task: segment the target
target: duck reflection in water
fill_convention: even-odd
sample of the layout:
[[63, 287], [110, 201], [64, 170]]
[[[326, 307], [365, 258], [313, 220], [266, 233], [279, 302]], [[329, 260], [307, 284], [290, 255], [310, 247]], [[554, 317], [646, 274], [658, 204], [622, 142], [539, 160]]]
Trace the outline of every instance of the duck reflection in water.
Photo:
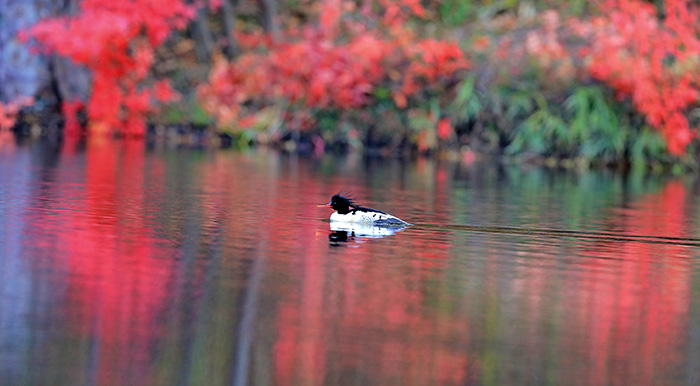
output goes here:
[[387, 237], [401, 231], [407, 227], [401, 226], [387, 227], [357, 224], [330, 222], [330, 228], [331, 232], [329, 235], [329, 240], [332, 245], [339, 245], [342, 243], [353, 242], [362, 243], [368, 239], [375, 239]]

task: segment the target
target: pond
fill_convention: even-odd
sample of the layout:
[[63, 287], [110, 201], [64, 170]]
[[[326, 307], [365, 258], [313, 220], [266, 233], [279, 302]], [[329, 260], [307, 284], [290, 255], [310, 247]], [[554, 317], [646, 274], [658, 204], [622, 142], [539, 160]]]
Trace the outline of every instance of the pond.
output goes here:
[[[382, 159], [357, 156], [300, 156], [269, 151], [195, 150], [147, 147], [141, 142], [96, 140], [83, 144], [0, 145], [0, 371], [3, 385], [646, 385], [692, 385], [700, 383], [700, 207], [697, 178], [592, 171], [580, 173], [488, 162]], [[363, 205], [384, 210], [416, 225], [384, 234], [331, 230], [330, 209], [316, 208], [339, 191], [350, 193]]]

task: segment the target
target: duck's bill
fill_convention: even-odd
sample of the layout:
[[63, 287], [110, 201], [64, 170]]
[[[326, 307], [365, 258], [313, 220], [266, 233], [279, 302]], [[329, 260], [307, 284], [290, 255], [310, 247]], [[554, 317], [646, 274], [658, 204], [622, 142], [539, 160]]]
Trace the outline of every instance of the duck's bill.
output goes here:
[[331, 208], [329, 207], [331, 207], [331, 203], [327, 203], [329, 204], [319, 205], [316, 206], [320, 208], [321, 207]]

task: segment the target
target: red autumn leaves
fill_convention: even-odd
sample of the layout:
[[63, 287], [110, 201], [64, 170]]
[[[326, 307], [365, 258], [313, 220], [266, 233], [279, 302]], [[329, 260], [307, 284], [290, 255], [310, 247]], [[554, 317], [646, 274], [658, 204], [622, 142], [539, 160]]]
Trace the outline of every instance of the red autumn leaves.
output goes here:
[[[243, 52], [234, 61], [215, 61], [207, 83], [199, 88], [198, 95], [205, 109], [224, 126], [247, 127], [262, 109], [269, 106], [284, 106], [284, 117], [301, 127], [312, 127], [315, 112], [330, 109], [342, 111], [365, 108], [388, 98], [398, 111], [426, 104], [426, 96], [445, 96], [468, 64], [465, 53], [481, 51], [479, 47], [461, 47], [446, 39], [419, 39], [415, 21], [430, 17], [422, 2], [414, 0], [377, 0], [359, 3], [336, 0], [320, 2], [317, 21], [301, 25], [291, 23], [277, 43], [264, 35], [238, 32], [237, 38]], [[637, 0], [600, 0], [599, 16], [574, 22], [587, 43], [580, 53], [587, 74], [616, 90], [620, 98], [631, 100], [633, 108], [645, 117], [648, 123], [662, 133], [672, 154], [683, 155], [697, 132], [688, 120], [690, 109], [697, 104], [700, 81], [700, 15], [696, 6], [687, 0], [671, 0], [664, 2], [662, 11], [650, 3]], [[67, 57], [91, 70], [93, 77], [91, 97], [86, 101], [67, 101], [63, 107], [69, 126], [76, 124], [75, 114], [82, 108], [86, 110], [93, 132], [120, 131], [127, 134], [143, 135], [146, 118], [159, 104], [177, 98], [167, 79], [153, 79], [154, 51], [173, 31], [183, 29], [196, 11], [180, 0], [139, 0], [127, 1], [83, 0], [75, 16], [43, 20], [28, 32], [47, 50]], [[556, 37], [559, 25], [546, 22], [551, 13], [544, 13], [544, 34], [529, 34], [525, 47], [545, 66], [566, 54]], [[445, 133], [448, 122], [442, 117], [440, 133]], [[501, 43], [514, 44], [506, 36]]]
[[[388, 93], [400, 110], [406, 107], [410, 99], [426, 91], [441, 92], [445, 82], [454, 78], [457, 71], [467, 68], [467, 62], [462, 51], [457, 44], [433, 39], [416, 39], [411, 30], [401, 27], [399, 16], [409, 17], [407, 13], [419, 6], [410, 2], [402, 9], [401, 2], [391, 2], [392, 18], [398, 24], [387, 24], [368, 10], [361, 12], [366, 17], [361, 21], [352, 20], [341, 11], [341, 3], [337, 1], [324, 2], [319, 18], [319, 25], [307, 27], [300, 31], [288, 30], [284, 41], [274, 43], [258, 35], [239, 34], [239, 41], [246, 52], [232, 62], [218, 61], [210, 74], [209, 83], [199, 88], [199, 95], [207, 111], [218, 119], [219, 124], [246, 127], [241, 122], [251, 122], [250, 117], [267, 105], [290, 105], [290, 113], [300, 112], [307, 114], [326, 109], [348, 110], [361, 108], [376, 103], [378, 93]], [[376, 27], [367, 27], [369, 19], [375, 23]]]
[[[148, 113], [154, 111], [157, 101], [164, 102], [176, 97], [167, 80], [154, 81], [148, 77], [154, 61], [154, 49], [163, 43], [173, 30], [184, 28], [194, 12], [180, 0], [143, 0], [123, 1], [101, 0], [85, 0], [80, 3], [80, 10], [75, 16], [45, 19], [32, 27], [27, 36], [39, 41], [45, 51], [67, 57], [91, 70], [93, 78], [91, 95], [85, 106], [90, 123], [91, 132], [107, 132], [118, 131], [128, 135], [141, 136], [145, 131], [145, 119]], [[81, 105], [81, 101], [69, 101], [62, 108], [67, 117], [68, 131], [76, 130], [77, 121], [75, 116]]]
[[697, 134], [696, 129], [691, 129], [686, 115], [690, 107], [697, 103], [700, 84], [700, 72], [697, 67], [700, 56], [700, 29], [698, 9], [686, 0], [670, 0], [665, 2], [665, 19], [661, 20], [654, 5], [646, 2], [631, 0], [609, 0], [602, 3], [603, 16], [593, 19], [587, 32], [593, 44], [583, 50], [583, 56], [588, 60], [590, 74], [615, 89], [620, 97], [629, 98], [637, 111], [643, 114], [651, 126], [661, 131], [667, 142], [669, 152], [676, 155], [684, 154], [687, 146]]

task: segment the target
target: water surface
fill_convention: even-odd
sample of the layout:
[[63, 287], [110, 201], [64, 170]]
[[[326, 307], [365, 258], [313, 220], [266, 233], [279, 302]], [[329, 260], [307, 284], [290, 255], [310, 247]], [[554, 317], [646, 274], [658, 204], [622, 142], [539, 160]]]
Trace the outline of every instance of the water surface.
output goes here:
[[[700, 378], [700, 240], [698, 179], [593, 172], [582, 174], [516, 166], [426, 160], [404, 161], [356, 157], [302, 157], [262, 150], [246, 152], [145, 149], [141, 142], [93, 141], [85, 145], [16, 145], [6, 140], [0, 147], [0, 372], [3, 385], [674, 385], [696, 385]], [[328, 210], [315, 208], [339, 191], [348, 192], [367, 206], [379, 208], [418, 225], [382, 238], [330, 231]]]

